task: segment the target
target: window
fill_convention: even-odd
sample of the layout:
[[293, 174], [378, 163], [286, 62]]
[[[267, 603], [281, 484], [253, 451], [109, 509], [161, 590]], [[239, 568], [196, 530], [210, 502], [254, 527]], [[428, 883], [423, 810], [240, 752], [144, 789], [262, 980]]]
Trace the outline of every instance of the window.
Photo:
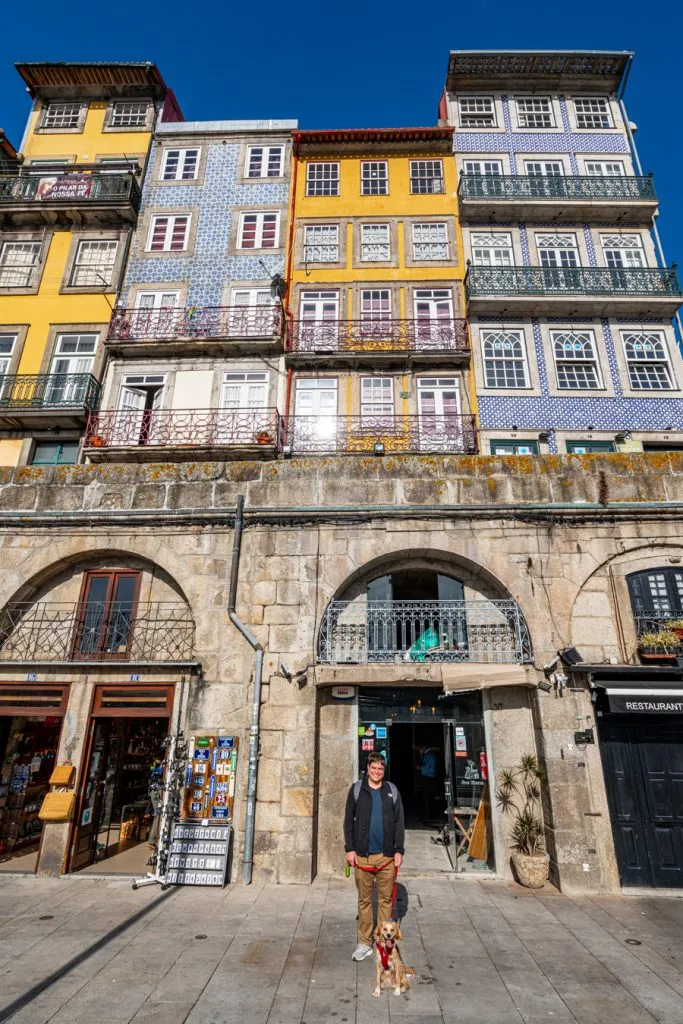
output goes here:
[[80, 123], [80, 118], [82, 107], [81, 102], [51, 102], [46, 109], [42, 125], [43, 128], [63, 129], [78, 128]]
[[495, 107], [493, 97], [460, 97], [458, 101], [459, 105], [460, 128], [488, 128], [496, 126]]
[[527, 176], [542, 176], [555, 177], [564, 175], [564, 168], [562, 162], [558, 161], [525, 161], [525, 168]]
[[70, 286], [75, 287], [93, 287], [98, 288], [111, 286], [116, 259], [118, 241], [79, 241], [71, 275]]
[[283, 173], [284, 147], [279, 145], [277, 146], [249, 146], [247, 153], [247, 178], [266, 178], [281, 177]]
[[31, 285], [33, 273], [37, 265], [41, 249], [41, 242], [5, 242], [0, 251], [0, 287], [9, 288], [25, 288]]
[[412, 225], [413, 249], [413, 260], [418, 261], [428, 261], [447, 260], [449, 256], [448, 230], [446, 223], [423, 223]]
[[474, 264], [479, 266], [502, 267], [508, 267], [513, 265], [513, 258], [512, 239], [510, 233], [472, 233], [471, 240], [472, 255]]
[[66, 441], [61, 443], [53, 442], [36, 442], [31, 460], [31, 464], [36, 465], [52, 465], [73, 464], [77, 461], [79, 445], [77, 441]]
[[624, 164], [620, 161], [585, 161], [585, 172], [587, 176], [602, 177], [618, 177], [625, 176]]
[[363, 161], [361, 164], [361, 195], [388, 195], [388, 165], [386, 161]]
[[558, 388], [568, 390], [597, 389], [601, 387], [601, 381], [593, 332], [589, 331], [580, 332], [574, 331], [551, 332], [551, 337], [557, 373]]
[[524, 336], [521, 331], [487, 331], [481, 331], [485, 384], [491, 388], [524, 388], [529, 387]]
[[582, 454], [614, 452], [615, 448], [614, 442], [610, 441], [598, 441], [568, 440], [566, 443], [567, 453]]
[[45, 394], [46, 404], [63, 405], [67, 404], [78, 405], [83, 403], [90, 380], [98, 338], [98, 334], [62, 334], [57, 336], [55, 348], [50, 370], [50, 378]]
[[502, 162], [499, 160], [466, 160], [463, 164], [463, 173], [467, 175], [490, 176], [494, 176], [503, 175]]
[[516, 100], [518, 121], [518, 127], [528, 129], [545, 129], [555, 127], [555, 123], [551, 99], [547, 97], [521, 97]]
[[140, 100], [138, 101], [117, 101], [113, 105], [110, 121], [110, 127], [125, 128], [146, 126], [149, 104], [147, 100]]
[[627, 577], [633, 612], [634, 616], [639, 620], [640, 631], [654, 631], [666, 627], [666, 619], [683, 618], [683, 570], [678, 568], [659, 568], [635, 573]]
[[333, 263], [339, 261], [339, 227], [335, 225], [307, 225], [305, 229], [304, 242], [304, 263]]
[[391, 251], [390, 228], [389, 224], [362, 224], [361, 229], [360, 260], [364, 262], [388, 262], [391, 258]]
[[279, 222], [280, 216], [279, 212], [242, 214], [240, 219], [238, 249], [273, 249], [278, 247], [279, 237]]
[[365, 377], [361, 379], [361, 421], [365, 423], [372, 419], [372, 425], [391, 425], [394, 411], [393, 382], [392, 378]]
[[490, 442], [490, 450], [492, 455], [534, 455], [538, 454], [538, 442], [533, 440], [526, 441], [501, 440], [497, 439]]
[[183, 251], [187, 248], [190, 220], [190, 215], [165, 215], [161, 216], [152, 216], [147, 245], [147, 251], [155, 252], [166, 251]]
[[645, 268], [645, 259], [641, 235], [634, 234], [601, 235], [601, 243], [607, 267], [622, 268]]
[[132, 641], [135, 624], [135, 614], [141, 578], [141, 572], [127, 571], [89, 572], [85, 574], [82, 593], [79, 603], [80, 615], [74, 640], [74, 657], [89, 658], [126, 658]]
[[453, 297], [450, 289], [416, 289], [413, 294], [413, 308], [415, 320], [415, 337], [421, 350], [431, 347], [438, 349], [452, 347], [456, 344], [455, 326], [453, 322]]
[[307, 167], [306, 196], [338, 196], [340, 184], [339, 175], [339, 163], [324, 162], [326, 163], [308, 163]]
[[215, 439], [222, 443], [235, 444], [255, 444], [259, 433], [267, 434], [272, 444], [276, 439], [273, 432], [273, 419], [267, 407], [268, 399], [268, 372], [245, 372], [243, 373], [223, 373], [221, 408], [228, 414], [220, 417]]
[[574, 98], [574, 105], [577, 128], [582, 129], [609, 129], [613, 127], [612, 119], [608, 100], [602, 97], [592, 98], [582, 98]]
[[576, 238], [575, 234], [536, 234], [536, 243], [541, 267], [560, 268], [577, 267], [579, 263], [579, 258]]
[[11, 363], [11, 359], [13, 348], [18, 335], [5, 333], [0, 335], [0, 376], [5, 375], [8, 371]]
[[174, 149], [164, 149], [163, 166], [161, 178], [164, 181], [187, 180], [196, 180], [197, 176], [200, 148]]
[[222, 398], [221, 405], [223, 409], [261, 409], [266, 408], [268, 395], [268, 372], [246, 372], [244, 373], [224, 373], [223, 378]]
[[660, 332], [622, 331], [621, 336], [627, 362], [630, 385], [633, 390], [669, 390], [675, 387], [664, 334]]
[[444, 192], [443, 169], [443, 160], [410, 160], [410, 188], [412, 194], [435, 194]]
[[232, 335], [247, 337], [259, 337], [272, 335], [276, 329], [277, 321], [274, 303], [269, 288], [259, 289], [238, 289], [233, 292], [230, 316], [230, 330]]
[[[391, 321], [392, 314], [391, 293], [389, 289], [363, 289], [361, 293], [360, 318], [363, 323], [362, 332], [364, 336], [371, 335], [376, 333], [370, 325], [386, 325], [387, 321]], [[379, 327], [380, 332], [387, 327]]]

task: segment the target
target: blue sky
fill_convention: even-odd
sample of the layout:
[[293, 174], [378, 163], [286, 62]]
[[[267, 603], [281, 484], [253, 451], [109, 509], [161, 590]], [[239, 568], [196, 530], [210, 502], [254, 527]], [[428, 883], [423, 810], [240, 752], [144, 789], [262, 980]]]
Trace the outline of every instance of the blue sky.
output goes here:
[[574, 49], [634, 49], [636, 57], [626, 98], [630, 118], [639, 125], [637, 140], [644, 171], [653, 170], [661, 205], [660, 229], [668, 261], [683, 258], [683, 207], [679, 200], [683, 143], [681, 116], [680, 40], [683, 29], [683, 4], [672, 2], [651, 7], [629, 0], [609, 4], [586, 0], [549, 4], [479, 0], [469, 4], [445, 4], [398, 0], [389, 3], [349, 0], [345, 4], [234, 0], [209, 4], [183, 0], [147, 0], [121, 4], [91, 2], [78, 5], [33, 0], [29, 3], [11, 3], [4, 13], [0, 51], [0, 125], [18, 146], [29, 107], [28, 98], [12, 64], [19, 60], [154, 60], [168, 83], [175, 90], [186, 119], [297, 117], [302, 127], [371, 127], [434, 124], [450, 48]]

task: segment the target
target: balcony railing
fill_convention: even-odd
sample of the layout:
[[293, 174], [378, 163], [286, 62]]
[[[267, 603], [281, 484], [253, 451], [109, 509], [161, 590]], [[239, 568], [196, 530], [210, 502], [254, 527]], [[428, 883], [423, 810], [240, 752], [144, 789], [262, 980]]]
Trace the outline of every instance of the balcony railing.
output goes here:
[[634, 296], [670, 298], [682, 295], [676, 268], [545, 267], [487, 267], [470, 265], [465, 280], [465, 285], [468, 298], [491, 296], [511, 297], [516, 296]]
[[242, 306], [208, 307], [193, 306], [186, 308], [172, 308], [152, 310], [123, 308], [114, 310], [108, 332], [107, 342], [124, 341], [167, 341], [195, 339], [270, 339], [280, 337], [282, 328], [282, 314], [279, 306], [246, 307]]
[[68, 206], [76, 204], [118, 204], [129, 201], [138, 210], [140, 198], [140, 189], [134, 175], [128, 172], [116, 173], [84, 173], [83, 168], [77, 170], [61, 169], [43, 174], [28, 174], [11, 177], [0, 177], [0, 209], [7, 204], [26, 204]]
[[285, 450], [295, 454], [401, 454], [418, 453], [473, 454], [477, 452], [477, 437], [476, 420], [473, 415], [395, 415], [316, 416], [294, 416], [289, 418], [283, 437]]
[[488, 175], [462, 175], [458, 190], [460, 200], [494, 200], [509, 201], [545, 199], [552, 200], [625, 201], [657, 200], [652, 176], [606, 176], [602, 177], [590, 176], [532, 175], [528, 176]]
[[332, 601], [327, 608], [320, 633], [319, 658], [325, 663], [443, 662], [522, 663], [530, 661], [532, 655], [530, 639], [525, 622], [515, 601], [511, 599], [489, 600], [375, 602], [371, 601]]
[[[654, 612], [648, 615], [639, 615], [635, 617], [636, 632], [638, 637], [645, 633], [656, 633], [662, 631], [669, 631], [671, 622], [683, 623], [683, 615], [672, 612], [668, 613]], [[683, 636], [680, 641], [680, 645], [683, 649]]]
[[402, 320], [389, 318], [377, 320], [294, 321], [288, 324], [289, 347], [292, 351], [303, 353], [364, 353], [375, 354], [399, 352], [414, 353], [444, 352], [467, 354], [470, 349], [466, 320], [450, 318]]
[[17, 603], [7, 606], [0, 614], [0, 662], [38, 662], [99, 661], [114, 660], [148, 662], [173, 662], [188, 661], [193, 658], [195, 626], [188, 607], [180, 602], [152, 602], [135, 606], [121, 603], [68, 603], [46, 602], [42, 603]]
[[98, 449], [130, 447], [183, 447], [188, 448], [232, 446], [241, 447], [257, 446], [276, 447], [280, 436], [280, 416], [274, 408], [252, 409], [233, 409], [158, 410], [142, 411], [127, 409], [102, 411], [90, 414], [86, 430], [85, 446]]
[[79, 409], [91, 410], [96, 407], [100, 392], [100, 384], [91, 373], [80, 374], [36, 374], [0, 375], [0, 411], [5, 410], [23, 411], [32, 410]]

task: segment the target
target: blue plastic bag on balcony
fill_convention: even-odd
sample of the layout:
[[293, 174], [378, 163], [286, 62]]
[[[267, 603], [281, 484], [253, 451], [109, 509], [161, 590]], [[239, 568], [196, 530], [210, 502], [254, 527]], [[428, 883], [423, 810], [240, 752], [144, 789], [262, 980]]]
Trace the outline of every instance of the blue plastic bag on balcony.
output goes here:
[[426, 652], [440, 646], [439, 636], [431, 626], [417, 639], [405, 653], [404, 658], [407, 661], [411, 661], [426, 662], [425, 653]]

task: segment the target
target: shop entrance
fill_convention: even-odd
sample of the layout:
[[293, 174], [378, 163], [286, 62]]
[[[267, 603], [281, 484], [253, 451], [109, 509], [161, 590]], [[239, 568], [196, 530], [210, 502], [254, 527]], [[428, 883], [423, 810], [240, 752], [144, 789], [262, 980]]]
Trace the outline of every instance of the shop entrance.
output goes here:
[[24, 686], [2, 685], [0, 689], [0, 871], [36, 871], [43, 825], [38, 815], [49, 786], [49, 780], [55, 765], [63, 717], [68, 698], [68, 686]]
[[168, 736], [173, 687], [97, 687], [92, 717], [90, 722], [83, 780], [80, 791], [77, 815], [72, 837], [70, 870], [96, 874], [144, 874], [156, 840], [165, 743]]
[[359, 689], [359, 769], [364, 774], [368, 753], [381, 751], [387, 763], [387, 778], [396, 784], [401, 794], [406, 815], [407, 845], [421, 852], [422, 860], [434, 864], [433, 848], [440, 845], [447, 853], [450, 867], [458, 871], [490, 872], [495, 868], [492, 837], [486, 749], [481, 693], [473, 692], [447, 697], [435, 689], [405, 687], [393, 689], [376, 687]]

